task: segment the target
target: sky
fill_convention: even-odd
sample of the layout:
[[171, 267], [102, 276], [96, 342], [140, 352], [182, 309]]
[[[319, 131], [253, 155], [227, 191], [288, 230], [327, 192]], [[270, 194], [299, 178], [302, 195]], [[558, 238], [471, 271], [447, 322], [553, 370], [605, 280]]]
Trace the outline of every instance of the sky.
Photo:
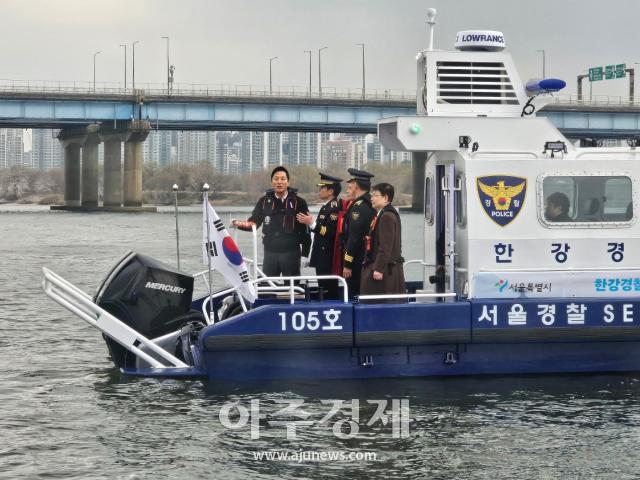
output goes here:
[[[356, 43], [365, 43], [367, 89], [402, 89], [413, 92], [415, 85], [415, 54], [427, 46], [426, 10], [431, 7], [437, 8], [435, 48], [452, 49], [457, 30], [485, 29], [502, 31], [519, 70], [522, 81], [541, 76], [542, 56], [537, 50], [545, 49], [548, 75], [565, 79], [568, 84], [565, 93], [576, 93], [576, 76], [592, 66], [640, 62], [640, 0], [611, 0], [607, 2], [588, 0], [425, 0], [69, 0], [0, 0], [2, 15], [1, 78], [19, 80], [93, 81], [93, 53], [102, 51], [96, 58], [96, 82], [124, 82], [124, 50], [119, 44], [128, 44], [128, 82], [131, 83], [131, 43], [136, 40], [136, 83], [160, 83], [166, 80], [166, 42], [161, 36], [170, 36], [170, 56], [178, 83], [269, 85], [269, 57], [279, 57], [273, 63], [273, 86], [307, 86], [309, 77], [308, 50], [313, 50], [312, 73], [313, 89], [318, 88], [317, 53], [319, 47], [328, 47], [322, 54], [322, 87], [359, 88], [362, 82], [361, 48]], [[628, 79], [593, 82], [593, 95], [624, 95], [628, 90]]]

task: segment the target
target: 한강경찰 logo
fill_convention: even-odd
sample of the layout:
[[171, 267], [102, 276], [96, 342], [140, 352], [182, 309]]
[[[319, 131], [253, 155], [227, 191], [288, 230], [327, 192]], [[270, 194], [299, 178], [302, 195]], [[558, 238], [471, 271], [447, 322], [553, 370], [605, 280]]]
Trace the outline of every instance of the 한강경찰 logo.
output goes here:
[[482, 207], [489, 217], [496, 223], [501, 226], [505, 226], [515, 219], [520, 212], [523, 206], [526, 194], [527, 179], [522, 177], [499, 175], [477, 177], [477, 187]]

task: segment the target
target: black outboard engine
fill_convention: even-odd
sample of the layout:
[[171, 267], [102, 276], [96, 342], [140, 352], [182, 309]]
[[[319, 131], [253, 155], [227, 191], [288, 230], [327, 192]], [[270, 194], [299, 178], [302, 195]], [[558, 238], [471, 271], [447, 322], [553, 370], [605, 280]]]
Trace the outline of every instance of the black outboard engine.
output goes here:
[[[183, 273], [150, 257], [129, 251], [110, 272], [100, 286], [94, 299], [95, 303], [150, 340], [178, 330], [190, 322], [197, 322], [204, 325], [204, 318], [202, 314], [191, 309], [194, 280], [192, 276]], [[112, 359], [117, 367], [135, 367], [136, 356], [108, 337], [105, 338]]]

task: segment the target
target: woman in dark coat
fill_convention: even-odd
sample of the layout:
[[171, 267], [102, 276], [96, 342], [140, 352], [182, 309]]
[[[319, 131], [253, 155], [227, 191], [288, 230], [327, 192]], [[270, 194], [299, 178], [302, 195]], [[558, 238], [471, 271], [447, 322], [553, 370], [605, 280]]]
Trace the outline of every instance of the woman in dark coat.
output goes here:
[[[371, 202], [377, 213], [372, 222], [366, 244], [367, 250], [363, 266], [361, 281], [361, 295], [386, 294], [406, 294], [401, 247], [401, 222], [398, 212], [391, 204], [394, 197], [394, 187], [387, 183], [380, 183], [371, 188]], [[405, 303], [405, 299], [369, 300], [373, 303]]]

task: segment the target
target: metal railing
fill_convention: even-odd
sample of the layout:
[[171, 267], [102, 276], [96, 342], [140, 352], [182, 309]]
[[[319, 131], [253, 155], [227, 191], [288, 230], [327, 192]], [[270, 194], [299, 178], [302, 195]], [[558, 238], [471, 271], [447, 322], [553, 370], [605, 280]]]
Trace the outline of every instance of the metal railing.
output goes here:
[[[257, 98], [316, 99], [346, 101], [369, 101], [413, 104], [416, 100], [416, 90], [398, 89], [373, 89], [351, 88], [323, 87], [321, 92], [300, 86], [275, 86], [271, 88], [267, 85], [229, 84], [175, 83], [169, 95], [165, 83], [136, 83], [136, 89], [124, 88], [123, 84], [116, 82], [101, 82], [94, 84], [90, 81], [21, 80], [0, 78], [0, 95], [5, 94], [9, 95], [26, 94], [33, 95], [42, 94], [61, 95], [131, 97], [137, 95], [143, 95], [148, 97], [195, 98]], [[600, 95], [554, 94], [548, 105], [619, 107], [640, 107], [640, 98], [632, 97], [628, 95]]]
[[452, 298], [457, 296], [457, 293], [453, 292], [447, 293], [427, 293], [411, 294], [407, 293], [401, 294], [390, 294], [368, 295], [363, 295], [357, 296], [358, 300], [377, 300], [392, 299], [431, 298]]
[[[415, 90], [399, 89], [373, 89], [351, 88], [323, 87], [321, 92], [300, 86], [275, 86], [271, 88], [267, 85], [229, 84], [175, 83], [168, 96], [166, 83], [136, 83], [136, 89], [124, 88], [123, 84], [116, 82], [101, 82], [94, 84], [90, 81], [21, 80], [0, 78], [0, 94], [37, 94], [128, 97], [138, 94], [153, 97], [202, 97], [221, 98], [228, 97], [310, 99], [366, 101], [381, 101], [414, 103], [416, 99]], [[640, 106], [640, 99], [626, 95], [600, 95], [554, 94], [549, 105], [607, 106], [616, 107]]]
[[301, 99], [349, 100], [403, 102], [415, 102], [415, 92], [402, 89], [366, 89], [363, 94], [362, 88], [349, 88], [323, 87], [321, 92], [310, 90], [306, 87], [294, 86], [275, 86], [271, 88], [266, 85], [194, 84], [175, 84], [168, 96], [166, 84], [156, 83], [136, 83], [136, 89], [124, 88], [122, 84], [107, 82], [96, 83], [95, 88], [93, 82], [79, 81], [20, 80], [6, 79], [0, 79], [0, 93], [13, 94], [25, 93], [30, 94], [39, 94], [115, 96], [132, 96], [141, 94], [145, 96], [168, 97], [245, 97], [252, 98], [263, 97]]
[[[336, 280], [343, 286], [343, 303], [349, 303], [348, 288], [346, 280], [342, 277], [335, 275], [309, 275], [307, 276], [291, 276], [269, 277], [261, 277], [253, 279], [250, 282], [256, 286], [257, 293], [264, 292], [287, 292], [290, 304], [295, 304], [295, 295], [304, 293], [305, 289], [294, 284], [298, 281], [321, 280]], [[202, 305], [202, 312], [209, 325], [213, 323], [207, 308], [214, 299], [229, 295], [237, 291], [240, 285], [217, 292], [205, 298]], [[248, 310], [241, 295], [238, 295], [243, 311], [247, 312]], [[264, 282], [268, 283], [269, 287], [260, 287], [259, 284]], [[289, 285], [274, 285], [278, 282], [288, 282]]]
[[596, 106], [618, 106], [622, 107], [629, 106], [635, 106], [640, 107], [640, 98], [632, 98], [628, 95], [617, 96], [601, 95], [594, 95], [590, 97], [584, 95], [580, 96], [576, 94], [559, 94], [554, 94], [550, 103], [552, 105], [573, 105]]
[[[158, 345], [94, 303], [90, 296], [66, 280], [47, 268], [43, 268], [43, 289], [48, 296], [62, 306], [99, 330], [104, 334], [146, 362], [153, 368], [185, 368], [189, 366]], [[164, 364], [144, 351], [140, 347], [151, 351], [169, 364]], [[163, 340], [166, 336], [158, 340]]]

